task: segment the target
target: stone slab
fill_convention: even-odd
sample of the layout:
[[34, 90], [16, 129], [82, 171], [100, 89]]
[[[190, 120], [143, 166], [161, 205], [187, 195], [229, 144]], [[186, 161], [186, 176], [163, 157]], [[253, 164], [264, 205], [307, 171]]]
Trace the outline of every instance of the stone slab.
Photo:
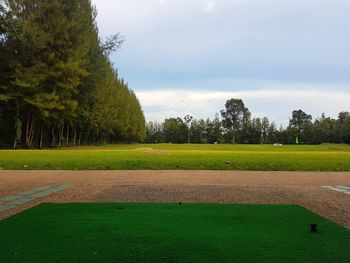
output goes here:
[[0, 202], [9, 202], [17, 199], [21, 197], [22, 196], [16, 195], [9, 195], [11, 196], [7, 196], [5, 197], [0, 199]]
[[0, 208], [0, 212], [3, 212], [15, 207], [17, 206], [14, 205], [1, 205]]

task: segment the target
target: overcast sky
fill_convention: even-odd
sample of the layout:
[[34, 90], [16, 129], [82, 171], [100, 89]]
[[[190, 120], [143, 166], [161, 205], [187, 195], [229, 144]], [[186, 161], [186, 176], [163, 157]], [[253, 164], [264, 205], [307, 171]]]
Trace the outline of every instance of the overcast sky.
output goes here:
[[98, 11], [97, 19], [101, 37], [119, 32], [125, 35], [126, 41], [121, 49], [111, 57], [120, 74], [129, 84], [130, 88], [136, 91], [142, 105], [147, 120], [161, 120], [167, 117], [183, 116], [190, 114], [197, 118], [211, 118], [224, 107], [225, 101], [231, 97], [242, 98], [255, 117], [267, 116], [278, 124], [287, 124], [292, 111], [300, 108], [317, 118], [324, 112], [329, 116], [336, 117], [338, 112], [344, 110], [350, 111], [350, 20], [349, 16], [350, 0], [146, 0], [92, 0]]

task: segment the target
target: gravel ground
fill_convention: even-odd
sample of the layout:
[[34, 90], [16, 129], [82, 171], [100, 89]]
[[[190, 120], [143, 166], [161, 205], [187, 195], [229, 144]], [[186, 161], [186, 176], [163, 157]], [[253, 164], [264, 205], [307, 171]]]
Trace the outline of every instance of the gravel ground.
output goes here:
[[40, 203], [47, 202], [178, 202], [233, 203], [276, 204], [299, 204], [337, 223], [350, 228], [350, 195], [349, 195], [320, 187], [326, 185], [345, 185], [350, 186], [350, 173], [290, 172], [253, 172], [231, 171], [10, 171], [2, 170], [0, 174], [0, 198], [29, 190], [41, 186], [49, 184], [72, 184], [71, 188], [36, 200], [28, 204], [0, 213], [0, 219], [8, 217]]

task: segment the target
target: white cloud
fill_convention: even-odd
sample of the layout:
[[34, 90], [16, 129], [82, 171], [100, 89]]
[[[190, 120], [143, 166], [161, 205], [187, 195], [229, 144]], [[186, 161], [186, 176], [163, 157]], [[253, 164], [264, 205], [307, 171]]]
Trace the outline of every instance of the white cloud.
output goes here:
[[155, 120], [159, 121], [169, 117], [182, 117], [188, 114], [194, 115], [197, 118], [211, 118], [223, 108], [227, 99], [234, 98], [242, 98], [252, 112], [253, 116], [260, 117], [266, 116], [278, 124], [286, 125], [290, 116], [292, 111], [300, 108], [310, 114], [315, 118], [320, 116], [324, 111], [327, 116], [337, 117], [338, 112], [345, 110], [349, 110], [350, 93], [346, 92], [332, 92], [331, 86], [327, 91], [320, 91], [316, 89], [301, 89], [299, 86], [298, 89], [268, 89], [249, 91], [194, 91], [184, 89], [136, 91], [137, 95], [146, 113], [146, 118], [148, 121]]
[[[241, 97], [255, 116], [267, 116], [278, 123], [287, 123], [292, 110], [300, 108], [316, 117], [323, 112], [335, 118], [338, 111], [349, 109], [350, 93], [350, 65], [349, 61], [350, 51], [347, 45], [350, 41], [348, 11], [350, 7], [350, 0], [321, 1], [317, 0], [186, 0], [140, 0], [136, 1], [114, 0], [92, 0], [99, 12], [97, 19], [102, 37], [120, 32], [128, 39], [121, 49], [111, 59], [118, 69], [119, 76], [123, 77], [132, 89], [136, 89], [148, 120], [160, 120], [166, 117], [181, 116], [191, 113], [197, 118], [212, 117], [224, 107], [225, 100], [231, 97]], [[294, 83], [314, 83], [309, 85], [294, 85]], [[197, 91], [200, 87], [206, 91]]]
[[206, 1], [205, 5], [204, 10], [208, 12], [213, 12], [217, 4], [216, 1], [212, 0], [207, 0], [209, 1]]
[[159, 4], [163, 6], [165, 6], [169, 3], [165, 0], [159, 0]]

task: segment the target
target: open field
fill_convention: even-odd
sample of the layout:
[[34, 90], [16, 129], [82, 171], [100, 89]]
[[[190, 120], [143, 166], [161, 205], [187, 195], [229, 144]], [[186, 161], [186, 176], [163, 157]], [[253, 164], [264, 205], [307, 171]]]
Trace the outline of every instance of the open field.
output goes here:
[[42, 150], [0, 150], [0, 169], [27, 170], [138, 170], [146, 169], [153, 170], [220, 170], [291, 171], [350, 171], [350, 145], [336, 145], [328, 144], [316, 146], [295, 145], [279, 147], [275, 147], [271, 145], [191, 145], [162, 144], [132, 144], [128, 145], [119, 145], [95, 147], [82, 147]]
[[[273, 205], [221, 205], [199, 204], [177, 204], [94, 203], [84, 204], [43, 204], [0, 222], [1, 245], [0, 262], [148, 262], [346, 262], [350, 257], [350, 231], [314, 214], [299, 206]], [[310, 233], [309, 223], [317, 223], [319, 231], [315, 233]]]

